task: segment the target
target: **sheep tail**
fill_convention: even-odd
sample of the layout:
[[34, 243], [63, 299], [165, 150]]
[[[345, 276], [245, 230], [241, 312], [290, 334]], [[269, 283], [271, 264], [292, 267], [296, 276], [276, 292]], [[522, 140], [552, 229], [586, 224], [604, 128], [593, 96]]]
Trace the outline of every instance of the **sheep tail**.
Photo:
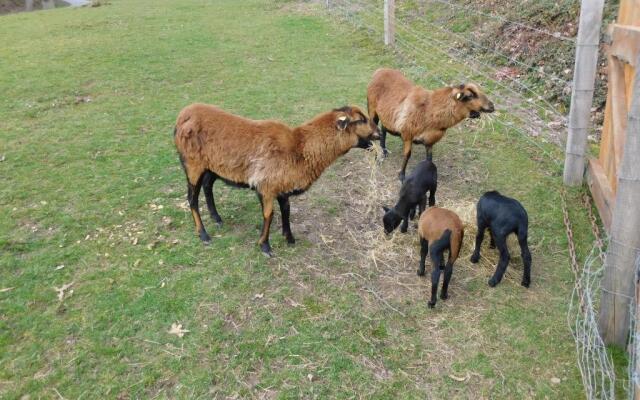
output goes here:
[[443, 234], [438, 240], [434, 241], [429, 250], [433, 254], [441, 254], [445, 249], [450, 248], [450, 241], [452, 232], [450, 229], [446, 229]]
[[451, 239], [450, 244], [450, 261], [452, 264], [457, 260], [463, 242], [464, 232], [465, 231], [461, 230], [456, 232]]

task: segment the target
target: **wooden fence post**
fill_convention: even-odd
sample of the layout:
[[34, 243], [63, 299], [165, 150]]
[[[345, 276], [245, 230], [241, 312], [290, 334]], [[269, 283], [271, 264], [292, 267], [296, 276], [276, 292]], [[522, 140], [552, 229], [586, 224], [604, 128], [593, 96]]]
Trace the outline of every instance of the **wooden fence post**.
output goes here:
[[388, 46], [393, 46], [395, 41], [395, 0], [384, 0], [384, 44]]
[[606, 257], [600, 306], [599, 329], [605, 343], [618, 345], [624, 347], [629, 333], [631, 305], [635, 302], [635, 292], [634, 287], [637, 277], [635, 267], [640, 251], [640, 109], [640, 57], [638, 57], [634, 77], [631, 107], [629, 112], [623, 156], [618, 174], [618, 185], [611, 229], [611, 238]]
[[582, 184], [585, 166], [585, 155], [595, 79], [597, 68], [598, 51], [604, 0], [582, 0], [576, 50], [570, 110], [568, 135], [565, 153], [564, 176], [564, 185], [578, 185]]

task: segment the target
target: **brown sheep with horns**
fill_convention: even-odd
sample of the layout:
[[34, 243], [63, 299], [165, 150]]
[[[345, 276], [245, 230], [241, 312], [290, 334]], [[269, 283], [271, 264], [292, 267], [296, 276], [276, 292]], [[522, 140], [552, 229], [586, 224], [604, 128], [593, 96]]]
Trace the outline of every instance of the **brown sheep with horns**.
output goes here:
[[381, 144], [386, 155], [386, 133], [401, 137], [403, 141], [403, 164], [399, 174], [400, 180], [404, 180], [406, 166], [411, 155], [412, 143], [426, 145], [427, 159], [431, 160], [431, 147], [444, 136], [447, 129], [467, 118], [478, 118], [482, 112], [490, 113], [494, 111], [494, 105], [476, 84], [464, 84], [453, 87], [446, 87], [434, 90], [428, 90], [409, 81], [400, 71], [386, 68], [382, 68], [375, 71], [367, 90], [368, 112], [371, 119], [375, 124], [381, 123]]
[[211, 215], [218, 223], [223, 222], [216, 210], [211, 187], [218, 177], [231, 185], [254, 189], [260, 199], [264, 219], [259, 244], [263, 253], [272, 256], [269, 240], [269, 231], [273, 213], [273, 200], [278, 199], [283, 219], [283, 233], [289, 243], [295, 243], [289, 224], [289, 196], [300, 194], [307, 190], [331, 163], [354, 147], [367, 148], [371, 146], [370, 139], [378, 139], [378, 129], [358, 107], [344, 107], [323, 113], [295, 128], [291, 128], [281, 122], [270, 120], [251, 120], [228, 113], [215, 106], [203, 104], [193, 104], [183, 109], [178, 116], [174, 133], [174, 139], [188, 182], [188, 198], [197, 233], [203, 242], [210, 242], [210, 237], [203, 226], [198, 207], [198, 196], [204, 181], [208, 207]]

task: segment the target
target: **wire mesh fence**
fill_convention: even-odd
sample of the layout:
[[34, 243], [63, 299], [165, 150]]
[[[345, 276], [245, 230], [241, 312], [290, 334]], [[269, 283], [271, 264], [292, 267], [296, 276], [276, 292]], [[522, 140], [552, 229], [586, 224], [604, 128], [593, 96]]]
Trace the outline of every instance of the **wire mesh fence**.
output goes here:
[[[489, 95], [498, 111], [491, 122], [509, 134], [515, 134], [524, 138], [530, 146], [530, 152], [538, 153], [560, 167], [567, 123], [563, 104], [567, 103], [571, 84], [567, 76], [558, 76], [540, 66], [530, 64], [489, 47], [474, 38], [455, 31], [450, 27], [436, 22], [434, 15], [439, 15], [442, 7], [462, 7], [443, 0], [426, 0], [418, 3], [429, 9], [429, 13], [422, 12], [419, 6], [409, 4], [397, 5], [395, 15], [395, 44], [391, 50], [409, 66], [409, 74], [430, 87], [452, 85], [472, 81], [480, 85]], [[327, 9], [331, 15], [344, 20], [365, 31], [373, 38], [381, 41], [383, 36], [383, 21], [384, 9], [382, 0], [330, 0]], [[552, 98], [545, 87], [528, 82], [525, 77], [514, 74], [512, 68], [515, 64], [522, 70], [535, 70], [534, 75], [562, 88], [564, 99]], [[563, 35], [544, 31], [530, 26], [534, 32], [560, 42], [564, 48], [563, 53], [571, 53], [575, 44], [573, 40]], [[491, 54], [487, 57], [467, 50], [482, 47]], [[481, 13], [475, 15], [485, 19], [500, 18]], [[524, 24], [517, 23], [523, 30]]]

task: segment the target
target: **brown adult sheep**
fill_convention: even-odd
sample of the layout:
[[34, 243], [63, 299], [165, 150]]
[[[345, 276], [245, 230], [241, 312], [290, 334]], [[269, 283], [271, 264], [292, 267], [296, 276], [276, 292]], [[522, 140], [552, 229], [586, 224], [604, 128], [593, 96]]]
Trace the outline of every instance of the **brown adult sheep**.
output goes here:
[[467, 118], [479, 118], [481, 112], [494, 112], [494, 105], [476, 84], [464, 84], [454, 87], [445, 87], [434, 90], [428, 90], [414, 84], [403, 75], [401, 71], [386, 68], [382, 68], [375, 71], [367, 90], [368, 112], [371, 119], [375, 124], [381, 123], [381, 145], [386, 155], [386, 133], [401, 137], [403, 141], [403, 162], [399, 177], [404, 180], [407, 163], [411, 155], [412, 143], [424, 143], [427, 153], [427, 159], [431, 160], [431, 147], [444, 136], [447, 129]]
[[193, 104], [183, 109], [178, 116], [174, 133], [174, 139], [188, 182], [188, 199], [197, 232], [204, 243], [211, 241], [203, 225], [198, 208], [198, 197], [202, 185], [205, 180], [205, 194], [211, 215], [218, 223], [222, 222], [216, 210], [211, 187], [217, 178], [235, 186], [250, 188], [256, 191], [260, 200], [264, 219], [259, 244], [263, 252], [270, 257], [269, 231], [273, 213], [273, 200], [278, 199], [283, 219], [283, 233], [289, 243], [295, 243], [289, 224], [289, 196], [304, 193], [333, 161], [354, 147], [368, 148], [371, 144], [370, 139], [378, 139], [378, 129], [358, 107], [344, 107], [323, 113], [295, 128], [291, 128], [281, 122], [270, 120], [251, 120], [228, 113], [215, 106], [203, 104]]
[[[428, 304], [429, 308], [433, 308], [436, 303], [439, 279], [441, 270], [444, 270], [444, 280], [441, 295], [442, 300], [448, 299], [448, 288], [453, 270], [453, 265], [457, 259], [461, 248], [464, 236], [464, 228], [462, 222], [456, 213], [447, 209], [436, 207], [431, 207], [421, 214], [418, 225], [418, 233], [420, 238], [421, 250], [421, 255], [418, 273], [419, 277], [425, 275], [425, 260], [428, 253], [431, 253], [432, 266], [431, 285], [431, 298]], [[444, 251], [449, 249], [449, 256], [445, 266], [444, 259]]]

